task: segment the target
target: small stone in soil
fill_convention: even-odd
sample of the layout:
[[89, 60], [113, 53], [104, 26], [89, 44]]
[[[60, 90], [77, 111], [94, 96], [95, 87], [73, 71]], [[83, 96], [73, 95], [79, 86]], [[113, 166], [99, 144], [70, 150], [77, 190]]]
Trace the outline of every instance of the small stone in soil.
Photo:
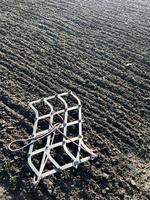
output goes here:
[[106, 190], [104, 189], [102, 189], [102, 194], [106, 194]]
[[129, 179], [129, 182], [132, 186], [136, 186], [136, 184], [134, 180], [133, 179]]
[[102, 176], [103, 178], [108, 179], [109, 177], [109, 175], [105, 173], [103, 173]]
[[0, 187], [0, 198], [3, 197], [3, 196], [5, 193], [6, 192], [4, 188], [2, 187]]

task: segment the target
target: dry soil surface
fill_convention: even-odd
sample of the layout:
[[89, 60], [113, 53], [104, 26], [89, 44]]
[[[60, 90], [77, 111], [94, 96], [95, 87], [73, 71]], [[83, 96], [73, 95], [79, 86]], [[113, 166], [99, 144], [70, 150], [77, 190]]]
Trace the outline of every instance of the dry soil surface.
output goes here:
[[[46, 0], [0, 0], [0, 7], [0, 93], [0, 172], [0, 199], [19, 199], [23, 200], [40, 199], [67, 199], [71, 200], [82, 199], [106, 199], [116, 200], [120, 199], [143, 200], [150, 199], [150, 167], [149, 163], [150, 115], [150, 0]], [[97, 152], [98, 157], [94, 160], [81, 165], [76, 169], [72, 168], [63, 172], [47, 178], [41, 181], [37, 188], [32, 187], [33, 174], [27, 164], [27, 157], [28, 149], [18, 153], [13, 153], [7, 150], [8, 143], [14, 139], [23, 138], [32, 134], [32, 115], [28, 109], [28, 102], [69, 90], [73, 90], [80, 98], [83, 106], [84, 123], [83, 132], [86, 143]]]

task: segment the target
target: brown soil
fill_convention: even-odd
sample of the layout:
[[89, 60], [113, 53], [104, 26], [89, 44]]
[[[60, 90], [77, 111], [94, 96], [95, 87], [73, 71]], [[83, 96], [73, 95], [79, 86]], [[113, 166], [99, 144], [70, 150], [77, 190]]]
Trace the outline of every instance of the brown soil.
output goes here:
[[[0, 130], [0, 199], [67, 199], [71, 200], [82, 199], [109, 199], [116, 200], [120, 199], [145, 200], [150, 198], [150, 177], [149, 152], [150, 148], [148, 144], [150, 140], [150, 68], [150, 0], [89, 0], [85, 1], [79, 0], [25, 0], [1, 0], [0, 5], [0, 81], [1, 85], [0, 106]], [[85, 123], [83, 132], [86, 143], [97, 152], [98, 156], [95, 160], [80, 165], [77, 170], [73, 168], [42, 180], [37, 188], [33, 188], [32, 181], [33, 174], [27, 164], [27, 155], [28, 149], [18, 153], [12, 153], [8, 151], [7, 146], [10, 141], [30, 135], [32, 131], [32, 117], [27, 105], [31, 101], [67, 90], [72, 90], [79, 96], [82, 102]]]

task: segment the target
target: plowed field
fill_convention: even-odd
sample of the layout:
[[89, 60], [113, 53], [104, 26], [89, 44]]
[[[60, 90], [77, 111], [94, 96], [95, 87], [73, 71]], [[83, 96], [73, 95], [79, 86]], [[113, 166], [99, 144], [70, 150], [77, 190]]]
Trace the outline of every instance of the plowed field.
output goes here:
[[[145, 200], [150, 198], [150, 167], [149, 163], [150, 121], [150, 0], [89, 0], [85, 1], [81, 0], [1, 0], [0, 7], [0, 125], [0, 199], [67, 199], [71, 200], [82, 199], [107, 199], [116, 200], [120, 199]], [[18, 153], [8, 152], [7, 145], [14, 139], [23, 138], [31, 134], [32, 130], [31, 122], [32, 118], [28, 109], [28, 102], [69, 90], [73, 90], [80, 98], [83, 106], [84, 125], [83, 130], [84, 138], [89, 147], [95, 150], [98, 156], [95, 160], [80, 165], [77, 170], [73, 168], [49, 177], [41, 181], [37, 188], [33, 188], [32, 181], [33, 174], [27, 164], [28, 148]]]

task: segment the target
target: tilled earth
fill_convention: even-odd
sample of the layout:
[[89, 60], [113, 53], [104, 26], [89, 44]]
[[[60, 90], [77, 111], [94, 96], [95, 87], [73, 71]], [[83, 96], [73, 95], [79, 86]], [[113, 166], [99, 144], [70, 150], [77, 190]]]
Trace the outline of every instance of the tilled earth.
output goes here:
[[[82, 199], [120, 199], [145, 200], [150, 198], [150, 166], [149, 162], [150, 116], [150, 0], [86, 0], [25, 0], [0, 0], [0, 81], [1, 85], [0, 106], [0, 181], [0, 199], [67, 199], [71, 200]], [[14, 139], [23, 138], [33, 133], [31, 124], [32, 118], [28, 106], [28, 102], [69, 90], [73, 90], [80, 97], [83, 107], [84, 122], [83, 132], [86, 143], [90, 148], [94, 149], [98, 156], [95, 160], [82, 164], [76, 169], [72, 168], [63, 172], [47, 178], [41, 181], [37, 188], [32, 187], [33, 174], [27, 164], [28, 148], [18, 153], [8, 152], [7, 145]]]

